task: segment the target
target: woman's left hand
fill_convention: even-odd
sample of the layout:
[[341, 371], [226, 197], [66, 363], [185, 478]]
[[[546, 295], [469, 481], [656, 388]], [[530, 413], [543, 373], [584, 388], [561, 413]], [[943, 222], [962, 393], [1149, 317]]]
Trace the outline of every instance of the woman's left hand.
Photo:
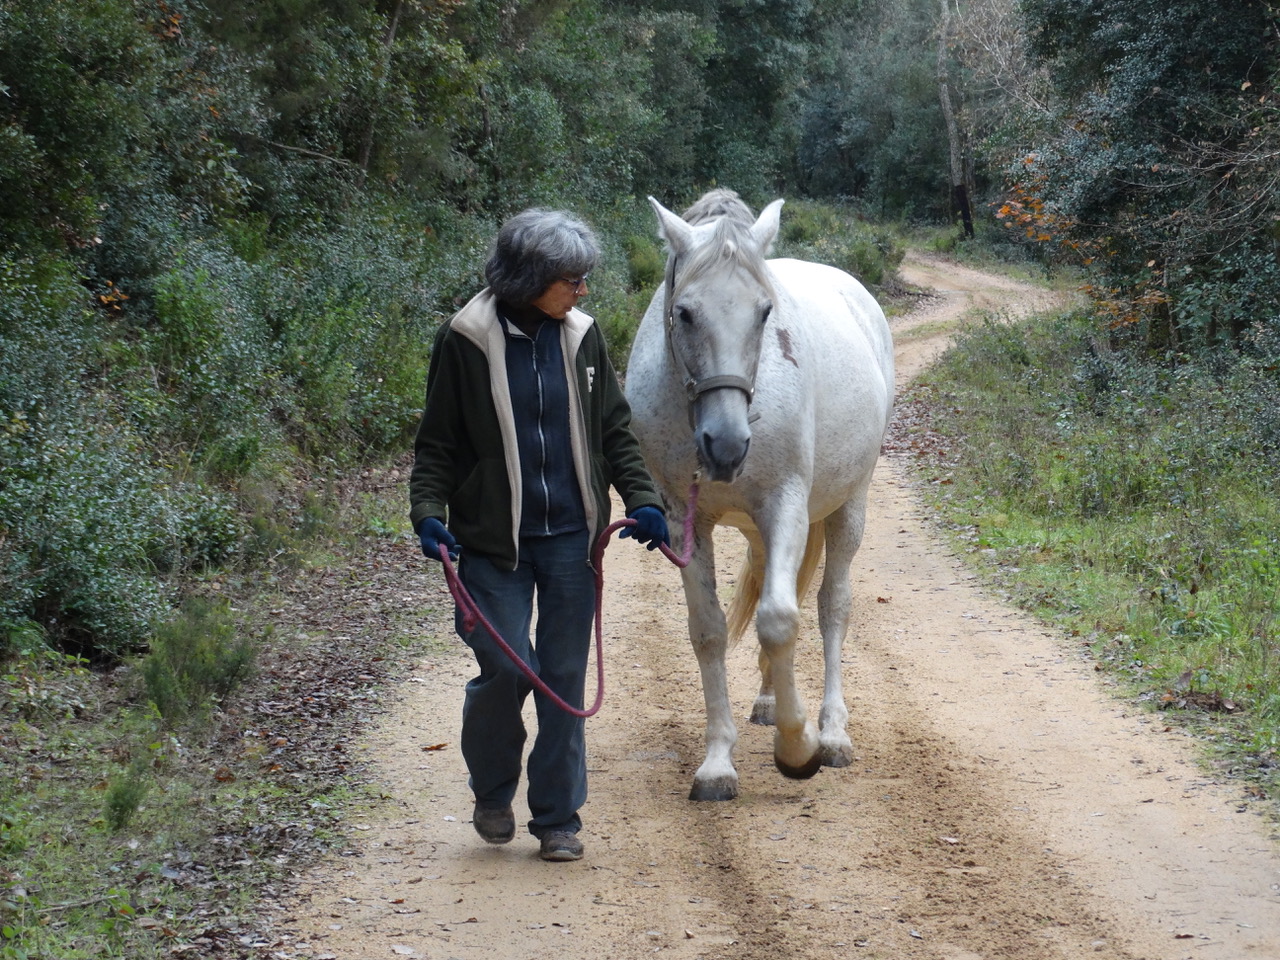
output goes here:
[[620, 538], [632, 537], [652, 550], [663, 544], [670, 546], [669, 532], [664, 514], [657, 508], [650, 506], [642, 506], [628, 514], [628, 518], [636, 521], [635, 525], [624, 527], [619, 534]]

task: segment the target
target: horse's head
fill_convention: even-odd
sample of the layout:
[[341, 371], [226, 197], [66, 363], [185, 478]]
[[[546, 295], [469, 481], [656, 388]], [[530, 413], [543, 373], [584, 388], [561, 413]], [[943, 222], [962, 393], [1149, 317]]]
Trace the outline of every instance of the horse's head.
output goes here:
[[765, 258], [777, 233], [782, 199], [772, 201], [754, 221], [748, 208], [730, 191], [714, 191], [689, 210], [684, 220], [650, 197], [668, 253], [664, 306], [667, 342], [688, 396], [690, 420], [701, 464], [709, 480], [731, 482], [743, 468], [751, 438], [750, 411], [764, 330], [776, 299]]

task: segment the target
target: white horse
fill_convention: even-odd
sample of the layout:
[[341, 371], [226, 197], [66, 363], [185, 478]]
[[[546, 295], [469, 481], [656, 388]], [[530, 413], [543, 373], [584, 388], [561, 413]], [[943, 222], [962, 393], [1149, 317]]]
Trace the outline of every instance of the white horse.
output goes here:
[[[652, 474], [664, 492], [673, 531], [681, 529], [690, 481], [700, 474], [691, 563], [682, 572], [692, 644], [700, 666], [707, 717], [705, 759], [695, 775], [690, 800], [728, 800], [739, 792], [732, 754], [738, 736], [729, 701], [725, 656], [756, 613], [762, 683], [751, 720], [775, 724], [774, 763], [789, 778], [811, 778], [822, 765], [845, 766], [852, 761], [840, 661], [851, 608], [850, 565], [863, 535], [868, 487], [891, 414], [894, 378], [892, 339], [883, 312], [859, 281], [836, 268], [792, 259], [765, 260], [777, 232], [783, 200], [775, 200], [756, 218], [733, 191], [715, 190], [679, 217], [650, 197], [668, 253], [665, 283], [654, 295], [635, 337], [625, 380], [634, 426]], [[825, 544], [825, 567], [817, 601], [825, 660], [824, 697], [816, 726], [797, 688], [792, 660], [800, 622], [799, 607]], [[750, 549], [727, 620], [717, 596], [712, 533], [717, 524], [738, 527]]]

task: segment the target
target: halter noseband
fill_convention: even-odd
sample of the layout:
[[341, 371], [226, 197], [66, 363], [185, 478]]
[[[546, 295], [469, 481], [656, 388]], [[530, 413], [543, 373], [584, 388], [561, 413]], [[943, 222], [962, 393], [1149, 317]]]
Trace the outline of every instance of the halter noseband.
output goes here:
[[[683, 372], [683, 382], [688, 402], [687, 412], [691, 430], [695, 427], [694, 404], [701, 395], [712, 390], [728, 388], [742, 390], [746, 394], [749, 407], [754, 398], [755, 386], [753, 380], [738, 375], [721, 374], [700, 378], [694, 377], [676, 347], [674, 335], [674, 297], [676, 262], [676, 256], [673, 252], [667, 263], [664, 285], [664, 322], [668, 347], [677, 369]], [[749, 416], [748, 421], [753, 422], [761, 417], [758, 411]]]

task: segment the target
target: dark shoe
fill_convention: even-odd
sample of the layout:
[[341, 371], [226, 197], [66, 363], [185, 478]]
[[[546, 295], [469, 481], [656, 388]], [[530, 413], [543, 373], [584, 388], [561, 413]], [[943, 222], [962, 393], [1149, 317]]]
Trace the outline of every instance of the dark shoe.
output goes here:
[[540, 858], [547, 861], [572, 861], [581, 859], [585, 853], [583, 844], [574, 833], [563, 831], [552, 831], [541, 837]]
[[473, 824], [477, 832], [486, 842], [494, 844], [505, 844], [513, 839], [515, 832], [515, 822], [511, 805], [501, 808], [486, 808], [476, 804], [473, 814]]

